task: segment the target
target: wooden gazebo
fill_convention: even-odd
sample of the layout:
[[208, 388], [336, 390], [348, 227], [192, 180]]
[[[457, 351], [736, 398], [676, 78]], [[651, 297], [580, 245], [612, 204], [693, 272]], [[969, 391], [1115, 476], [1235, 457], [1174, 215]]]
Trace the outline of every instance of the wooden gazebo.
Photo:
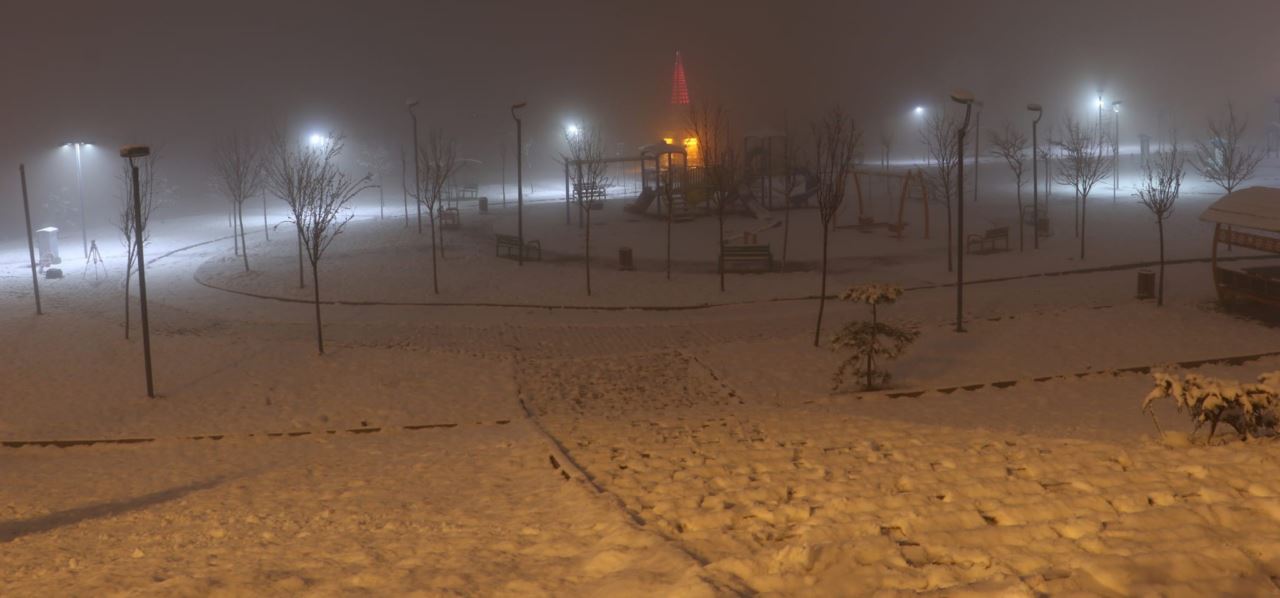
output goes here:
[[1280, 255], [1280, 222], [1280, 188], [1250, 187], [1224, 196], [1212, 204], [1201, 214], [1200, 219], [1215, 224], [1212, 251], [1213, 280], [1220, 301], [1225, 303], [1241, 298], [1280, 307], [1280, 267], [1270, 266], [1232, 270], [1218, 265], [1218, 246], [1222, 244]]

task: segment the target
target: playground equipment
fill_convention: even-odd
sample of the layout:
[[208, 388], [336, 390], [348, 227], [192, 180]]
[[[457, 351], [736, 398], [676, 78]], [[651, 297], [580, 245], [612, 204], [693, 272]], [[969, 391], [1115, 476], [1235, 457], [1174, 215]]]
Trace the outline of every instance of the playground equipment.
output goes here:
[[743, 142], [744, 170], [747, 183], [755, 197], [767, 208], [773, 209], [775, 200], [785, 201], [788, 189], [775, 190], [775, 177], [786, 177], [786, 170], [789, 160], [786, 136], [773, 131], [765, 130], [745, 136]]
[[[688, 210], [685, 194], [689, 186], [688, 154], [685, 147], [664, 142], [641, 147], [639, 159], [641, 167], [640, 179], [642, 191], [635, 201], [625, 207], [626, 212], [637, 214], [645, 214], [651, 205], [657, 204], [657, 215], [663, 215], [663, 203], [667, 203], [673, 220], [682, 221], [691, 219]], [[653, 201], [661, 196], [661, 201]]]
[[478, 200], [478, 194], [480, 174], [482, 164], [479, 160], [464, 158], [458, 160], [456, 169], [444, 193], [442, 209], [452, 209], [456, 211], [461, 201], [466, 200], [474, 201]]
[[[840, 228], [857, 228], [861, 230], [868, 230], [879, 227], [885, 227], [898, 239], [902, 239], [907, 223], [904, 219], [907, 201], [919, 200], [923, 206], [924, 226], [924, 238], [929, 239], [928, 191], [922, 170], [908, 170], [904, 173], [888, 171], [855, 170], [853, 175], [855, 195], [857, 200], [858, 220], [857, 224], [839, 225]], [[867, 214], [867, 202], [863, 187], [869, 187], [869, 178], [882, 177], [886, 179], [886, 190], [891, 189], [891, 182], [899, 182], [900, 189], [896, 222], [887, 222], [877, 223], [874, 218]]]

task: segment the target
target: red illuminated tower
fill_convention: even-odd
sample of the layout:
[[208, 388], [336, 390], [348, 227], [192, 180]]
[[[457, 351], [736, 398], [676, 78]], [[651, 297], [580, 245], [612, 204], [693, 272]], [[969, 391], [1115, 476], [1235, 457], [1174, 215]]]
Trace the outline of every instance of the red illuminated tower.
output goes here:
[[683, 64], [680, 52], [676, 52], [675, 62], [672, 79], [672, 90], [670, 103], [673, 105], [687, 105], [690, 103]]

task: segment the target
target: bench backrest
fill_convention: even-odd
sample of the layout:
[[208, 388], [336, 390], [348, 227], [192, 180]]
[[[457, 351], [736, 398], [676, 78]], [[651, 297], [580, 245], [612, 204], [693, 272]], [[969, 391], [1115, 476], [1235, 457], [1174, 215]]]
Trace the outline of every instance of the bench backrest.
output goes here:
[[511, 244], [518, 245], [520, 242], [519, 236], [499, 234], [496, 236], [499, 243], [507, 244]]
[[771, 255], [771, 247], [768, 245], [725, 245], [722, 252], [727, 255]]
[[994, 238], [1007, 237], [1009, 232], [1009, 227], [1005, 226], [987, 230], [985, 234], [986, 238]]

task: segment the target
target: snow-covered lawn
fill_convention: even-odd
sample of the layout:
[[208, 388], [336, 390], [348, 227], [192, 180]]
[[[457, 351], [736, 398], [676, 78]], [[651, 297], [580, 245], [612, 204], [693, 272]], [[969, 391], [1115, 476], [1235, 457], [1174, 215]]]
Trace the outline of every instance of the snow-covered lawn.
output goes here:
[[[284, 233], [250, 239], [250, 274], [230, 251], [226, 225], [215, 216], [158, 222], [149, 271], [158, 400], [144, 398], [139, 338], [123, 340], [119, 257], [108, 250], [109, 278], [96, 281], [69, 258], [66, 279], [43, 282], [46, 316], [34, 316], [19, 245], [5, 244], [0, 263], [0, 441], [155, 438], [136, 445], [0, 448], [0, 594], [324, 594], [366, 592], [384, 595], [709, 595], [742, 592], [860, 596], [879, 589], [981, 594], [1268, 594], [1280, 576], [1280, 447], [1271, 441], [1206, 446], [1154, 441], [1151, 420], [1138, 409], [1151, 377], [1113, 369], [1280, 351], [1277, 328], [1218, 309], [1204, 262], [1169, 267], [1167, 306], [1134, 300], [1134, 269], [1012, 279], [971, 285], [966, 292], [967, 333], [951, 331], [955, 307], [938, 220], [931, 240], [843, 229], [836, 233], [831, 291], [859, 282], [892, 281], [912, 288], [880, 317], [919, 326], [922, 337], [890, 368], [899, 397], [829, 391], [837, 355], [811, 345], [817, 287], [812, 212], [794, 213], [791, 255], [796, 273], [730, 276], [727, 293], [718, 292], [708, 220], [677, 224], [673, 280], [664, 278], [665, 223], [628, 217], [612, 202], [596, 220], [594, 296], [585, 297], [576, 225], [565, 226], [563, 204], [540, 203], [526, 212], [526, 235], [543, 241], [547, 259], [522, 266], [493, 256], [493, 234], [514, 229], [514, 211], [464, 212], [462, 230], [448, 232], [440, 296], [431, 294], [426, 240], [396, 218], [378, 222], [366, 205], [320, 267], [328, 355], [314, 355], [310, 287], [298, 290], [294, 241]], [[1055, 235], [1038, 250], [969, 256], [965, 265], [971, 279], [991, 279], [1149, 261], [1155, 254], [1154, 229], [1144, 211], [1108, 198], [1091, 203], [1089, 259], [1077, 260], [1068, 205], [1055, 204]], [[1209, 227], [1194, 220], [1207, 196], [1190, 198], [1169, 228], [1173, 259], [1207, 257]], [[1241, 380], [1280, 368], [1280, 357], [1206, 366], [1208, 372]], [[866, 315], [859, 306], [829, 301], [824, 330]], [[971, 229], [999, 222], [1001, 196], [975, 204]], [[636, 249], [639, 271], [615, 270], [617, 247]], [[727, 304], [698, 310], [550, 309], [544, 306], [633, 308]], [[1190, 426], [1162, 406], [1161, 425], [1185, 432]], [[776, 228], [760, 234], [779, 252]]]

